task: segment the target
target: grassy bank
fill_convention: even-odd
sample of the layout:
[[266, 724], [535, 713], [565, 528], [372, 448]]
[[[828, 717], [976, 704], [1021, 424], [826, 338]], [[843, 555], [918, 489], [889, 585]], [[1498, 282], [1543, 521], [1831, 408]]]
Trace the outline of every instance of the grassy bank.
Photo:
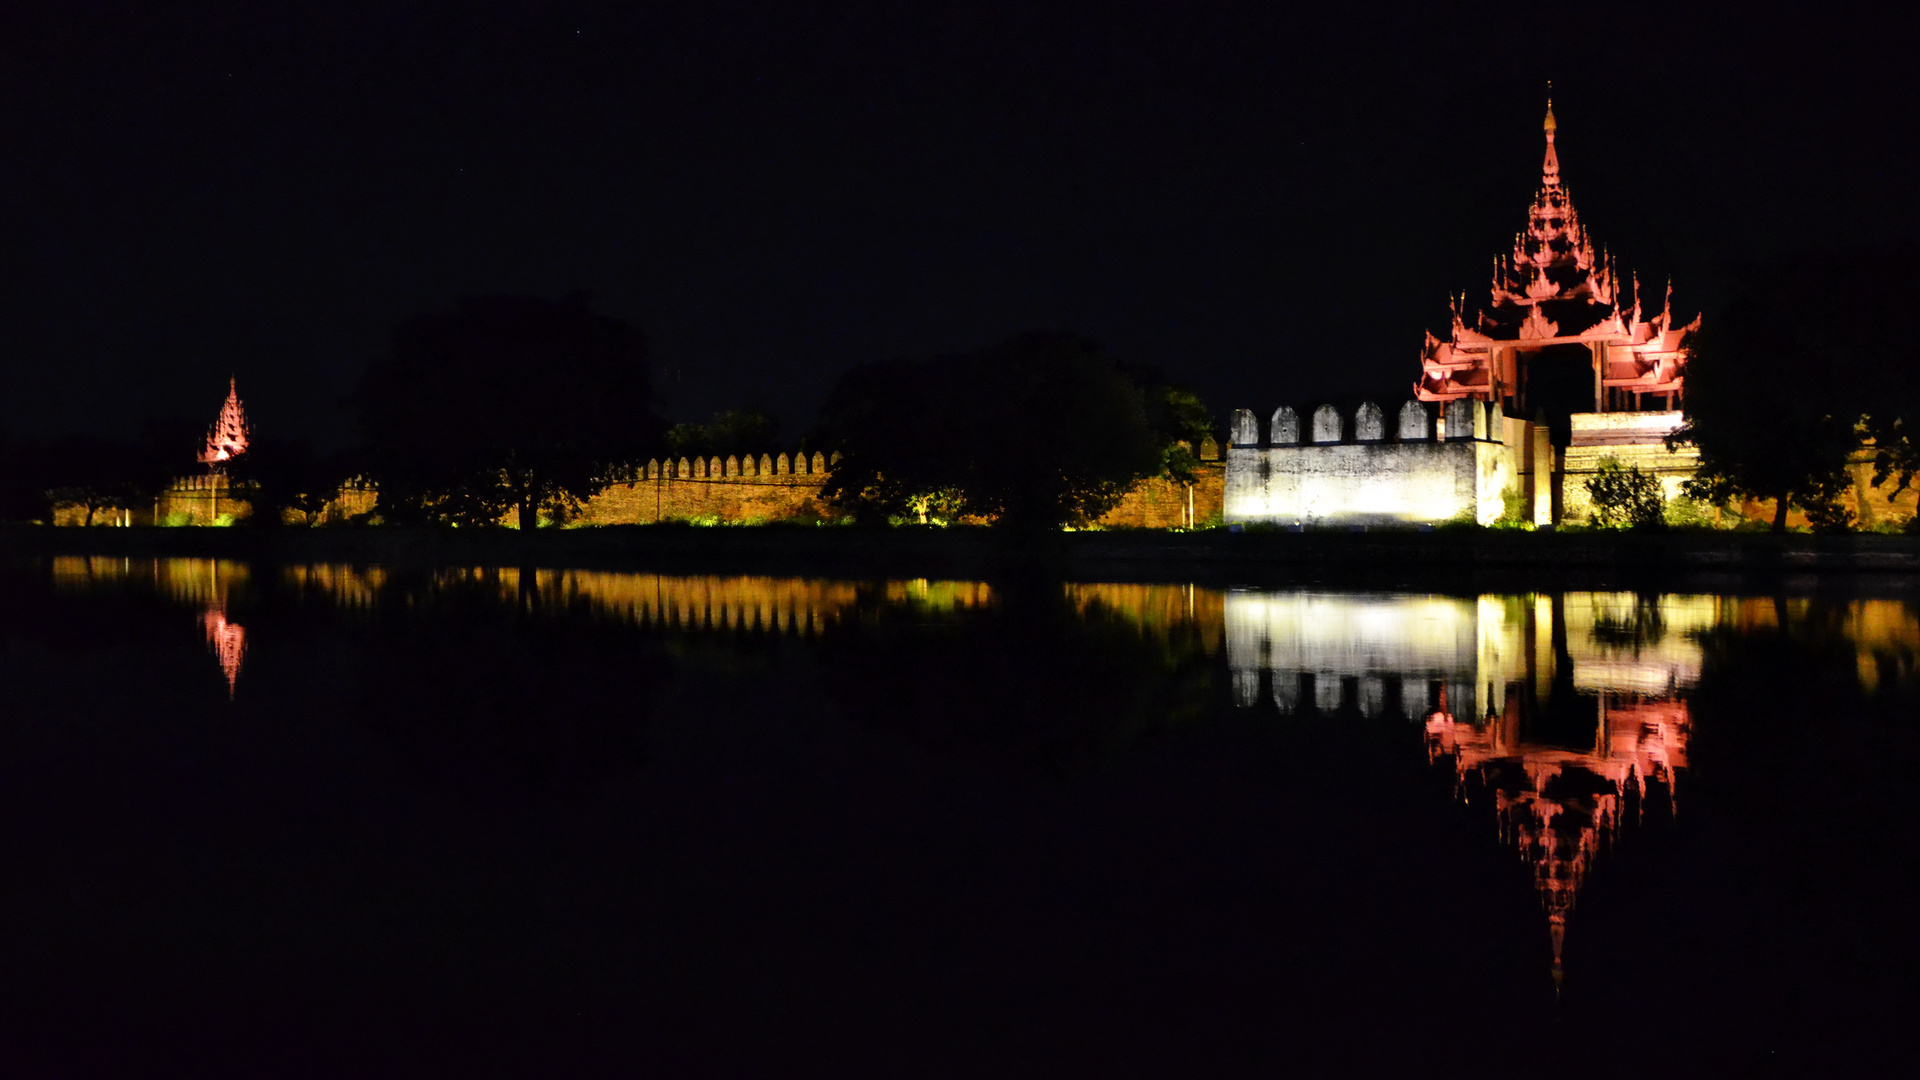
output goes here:
[[363, 529], [359, 530], [148, 529], [11, 527], [0, 530], [0, 553], [11, 558], [75, 555], [138, 558], [200, 557], [273, 562], [331, 562], [409, 567], [503, 565], [649, 570], [667, 572], [867, 577], [890, 576], [988, 577], [1026, 572], [1088, 579], [1190, 581], [1220, 584], [1282, 582], [1460, 587], [1537, 587], [1578, 582], [1633, 584], [1652, 580], [1799, 575], [1871, 577], [1920, 582], [1920, 538], [1900, 536], [1721, 533], [1536, 533], [1470, 530], [1429, 532], [1086, 532], [1015, 538], [984, 529], [863, 530], [847, 528], [641, 526], [520, 532], [508, 530]]

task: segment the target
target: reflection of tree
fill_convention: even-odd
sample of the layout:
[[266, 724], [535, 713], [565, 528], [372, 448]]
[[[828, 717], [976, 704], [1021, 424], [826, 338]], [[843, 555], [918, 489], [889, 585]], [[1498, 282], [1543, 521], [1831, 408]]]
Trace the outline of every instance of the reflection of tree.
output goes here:
[[394, 574], [381, 595], [382, 616], [366, 626], [365, 666], [356, 674], [363, 696], [358, 708], [369, 724], [396, 742], [403, 767], [429, 784], [493, 798], [517, 792], [536, 798], [587, 798], [643, 763], [651, 704], [668, 670], [664, 656], [640, 643], [638, 633], [580, 611], [527, 609], [503, 603], [492, 589], [451, 586], [425, 575]]
[[1632, 652], [1637, 657], [1643, 649], [1659, 645], [1667, 632], [1660, 601], [1658, 593], [1639, 593], [1634, 595], [1631, 608], [1624, 611], [1614, 605], [1596, 611], [1590, 629], [1591, 640], [1598, 646]]
[[1776, 598], [1743, 604], [1740, 622], [1718, 626], [1699, 636], [1705, 655], [1696, 699], [1709, 706], [1733, 709], [1759, 717], [1781, 716], [1784, 700], [1805, 700], [1822, 717], [1879, 717], [1911, 727], [1920, 690], [1920, 613], [1912, 604], [1882, 600], [1833, 602]]
[[[1920, 622], [1912, 602], [1760, 597], [1726, 604], [1733, 617], [1699, 635], [1703, 663], [1688, 702], [1698, 733], [1687, 748], [1694, 767], [1672, 844], [1635, 845], [1651, 857], [1623, 874], [1622, 887], [1654, 894], [1631, 905], [1595, 905], [1580, 921], [1578, 956], [1591, 1033], [1640, 1031], [1683, 1052], [1666, 1056], [1681, 1073], [1742, 1072], [1757, 1075], [1897, 1075], [1905, 1064], [1905, 1044], [1889, 1038], [1913, 1013], [1915, 948], [1910, 877], [1920, 853], [1911, 807], [1920, 685], [1912, 662], [1920, 652]], [[1606, 1072], [1630, 1072], [1624, 1060]]]
[[863, 726], [902, 731], [923, 744], [1066, 767], [1113, 754], [1146, 731], [1192, 719], [1210, 705], [1216, 675], [1209, 653], [1218, 647], [1199, 621], [1155, 626], [1083, 589], [1070, 597], [1058, 583], [995, 583], [993, 605], [957, 609], [934, 621], [910, 605], [870, 594], [857, 612], [824, 636], [819, 646], [832, 696]]

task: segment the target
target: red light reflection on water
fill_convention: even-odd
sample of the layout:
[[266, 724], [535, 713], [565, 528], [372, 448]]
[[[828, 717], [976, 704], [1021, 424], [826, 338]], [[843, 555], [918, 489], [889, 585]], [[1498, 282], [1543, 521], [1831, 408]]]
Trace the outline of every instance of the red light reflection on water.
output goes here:
[[1489, 714], [1481, 724], [1459, 721], [1449, 712], [1444, 688], [1437, 708], [1424, 722], [1429, 761], [1451, 757], [1462, 799], [1477, 789], [1491, 793], [1502, 838], [1532, 865], [1535, 888], [1549, 918], [1556, 988], [1563, 978], [1562, 954], [1567, 920], [1598, 854], [1616, 840], [1624, 812], [1643, 813], [1650, 795], [1674, 810], [1676, 772], [1684, 768], [1691, 721], [1684, 700], [1604, 699], [1594, 746], [1589, 751], [1532, 743], [1520, 739], [1519, 697], [1509, 697], [1505, 714]]
[[230, 698], [234, 694], [245, 650], [245, 630], [243, 626], [228, 621], [223, 610], [214, 607], [203, 613], [202, 621], [209, 647], [214, 651], [222, 670], [228, 681]]

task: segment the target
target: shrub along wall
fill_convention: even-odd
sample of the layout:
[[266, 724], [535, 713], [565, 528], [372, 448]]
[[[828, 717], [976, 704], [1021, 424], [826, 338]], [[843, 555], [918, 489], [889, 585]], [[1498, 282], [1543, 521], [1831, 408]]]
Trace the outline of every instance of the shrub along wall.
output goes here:
[[[585, 525], [652, 524], [662, 522], [758, 523], [784, 520], [823, 521], [841, 516], [821, 495], [832, 462], [825, 454], [652, 461], [626, 475], [586, 502], [574, 523]], [[1098, 524], [1107, 527], [1171, 528], [1219, 521], [1224, 485], [1224, 464], [1209, 446], [1192, 489], [1161, 477], [1147, 480], [1128, 493]], [[136, 511], [132, 524], [207, 525], [248, 515], [251, 508], [245, 499], [233, 497], [223, 476], [194, 476], [179, 479], [157, 499], [153, 511]], [[320, 514], [318, 524], [340, 524], [374, 510], [375, 490], [356, 483], [342, 489]], [[55, 524], [79, 525], [85, 513], [73, 506], [57, 507]], [[115, 511], [96, 513], [96, 525], [125, 520]], [[288, 510], [283, 516], [290, 525], [306, 524], [304, 515]], [[501, 523], [512, 527], [516, 519], [511, 513]]]

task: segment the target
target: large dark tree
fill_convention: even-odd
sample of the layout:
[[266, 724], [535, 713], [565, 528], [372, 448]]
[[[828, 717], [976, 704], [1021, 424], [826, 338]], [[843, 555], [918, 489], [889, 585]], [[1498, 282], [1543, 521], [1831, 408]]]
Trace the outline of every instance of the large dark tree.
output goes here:
[[1850, 325], [1846, 345], [1853, 364], [1859, 371], [1859, 384], [1866, 429], [1876, 450], [1875, 484], [1892, 483], [1897, 491], [1912, 487], [1920, 476], [1920, 334], [1916, 334], [1916, 310], [1920, 303], [1920, 248], [1910, 247], [1860, 254], [1849, 260], [1854, 271], [1848, 290]]
[[513, 510], [522, 529], [535, 528], [541, 514], [569, 510], [604, 487], [611, 470], [637, 458], [656, 441], [660, 426], [652, 410], [648, 348], [642, 333], [630, 324], [594, 313], [582, 295], [558, 300], [496, 295], [463, 299], [453, 311], [414, 316], [395, 327], [391, 351], [372, 365], [353, 394], [369, 472], [380, 488], [380, 512], [389, 521], [425, 520], [474, 525], [492, 524]]
[[313, 526], [340, 489], [357, 471], [355, 462], [347, 454], [322, 455], [305, 442], [255, 436], [247, 452], [226, 467], [235, 484], [242, 488], [253, 509], [249, 521], [257, 526], [279, 525], [289, 511], [304, 525]]
[[14, 437], [0, 430], [0, 521], [44, 520], [48, 515], [48, 501], [46, 485], [41, 482], [42, 447], [37, 441]]
[[1195, 443], [1206, 434], [1206, 415], [1192, 396], [1171, 388], [1151, 372], [1124, 368], [1083, 337], [1066, 334], [1026, 334], [967, 355], [922, 362], [889, 361], [856, 368], [836, 385], [823, 411], [822, 438], [842, 454], [825, 491], [830, 499], [864, 517], [898, 517], [930, 504], [945, 505], [955, 514], [992, 518], [1007, 527], [1037, 529], [1084, 523], [1102, 515], [1140, 480], [1160, 473], [1189, 476], [1194, 462], [1181, 440]]
[[[1775, 501], [1773, 529], [1783, 532], [1790, 507], [1799, 506], [1817, 526], [1844, 526], [1848, 515], [1838, 500], [1852, 483], [1846, 468], [1849, 456], [1859, 449], [1863, 417], [1894, 417], [1898, 379], [1911, 377], [1887, 350], [1914, 294], [1886, 288], [1887, 257], [1876, 254], [1816, 254], [1780, 260], [1751, 269], [1732, 303], [1707, 322], [1688, 373], [1685, 403], [1686, 425], [1673, 441], [1697, 445], [1702, 463], [1688, 493], [1717, 502], [1737, 497]], [[1889, 435], [1896, 444], [1902, 431], [1889, 423]]]
[[773, 416], [758, 410], [729, 409], [715, 413], [707, 423], [678, 423], [666, 431], [665, 438], [667, 451], [675, 457], [687, 456], [702, 458], [766, 454], [773, 447], [777, 423]]

